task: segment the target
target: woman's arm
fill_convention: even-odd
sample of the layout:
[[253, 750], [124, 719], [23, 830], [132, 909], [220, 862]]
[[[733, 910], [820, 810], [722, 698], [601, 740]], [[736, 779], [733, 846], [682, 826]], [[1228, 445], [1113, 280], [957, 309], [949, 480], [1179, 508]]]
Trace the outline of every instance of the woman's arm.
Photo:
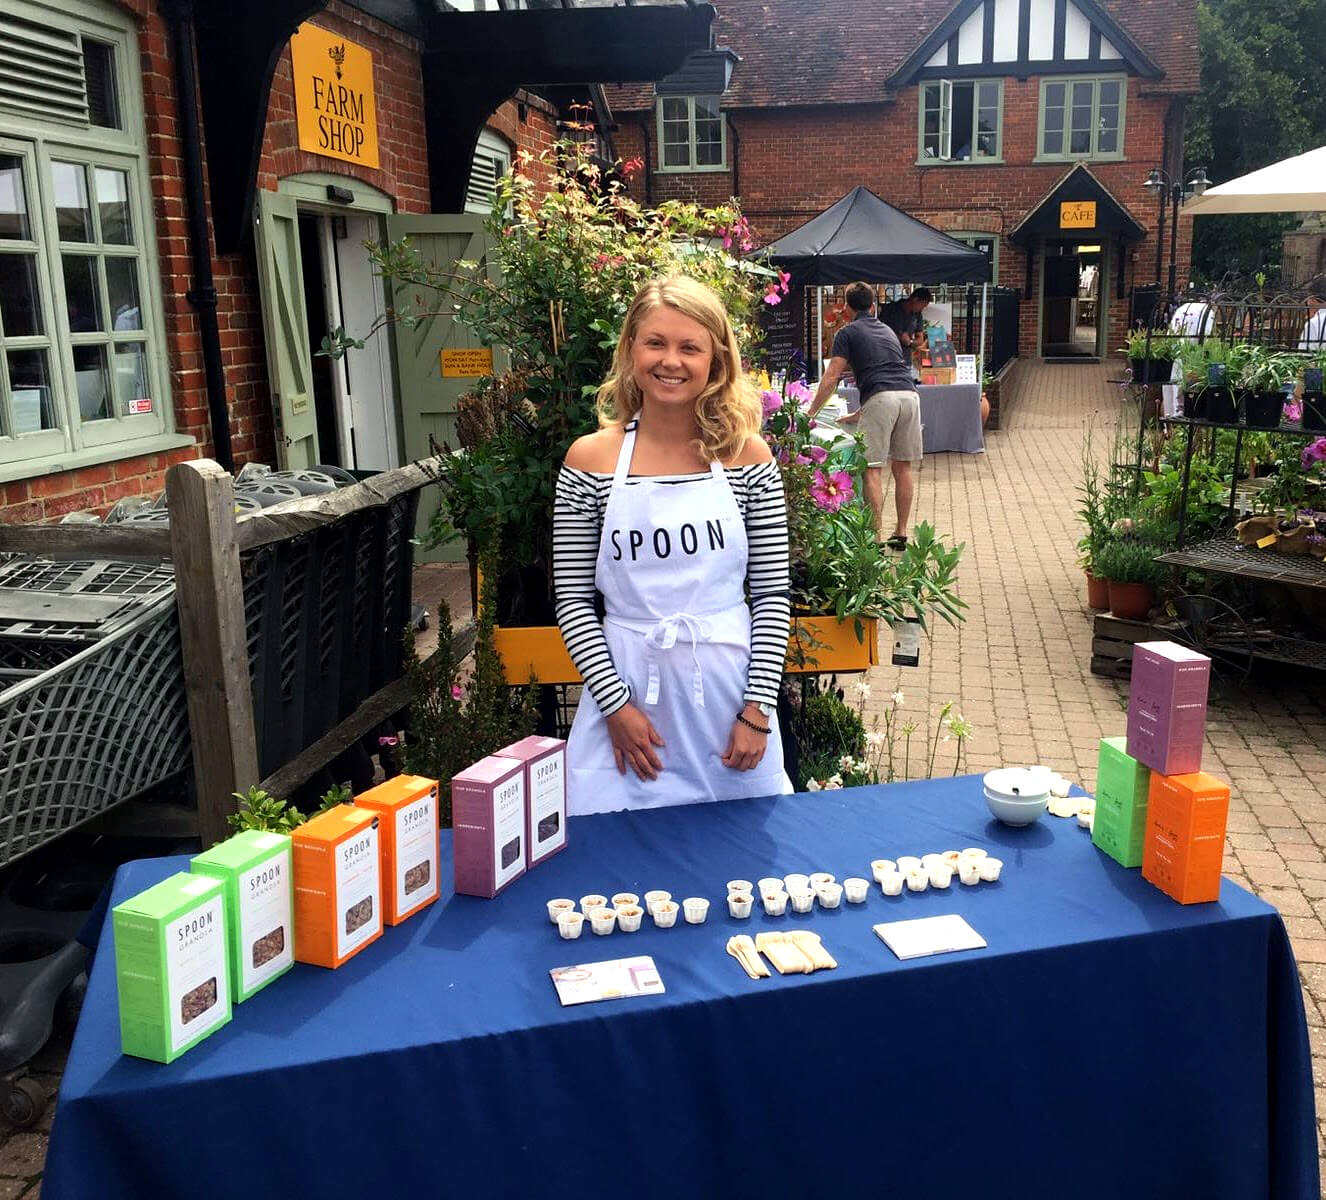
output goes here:
[[749, 702], [776, 705], [786, 657], [790, 622], [790, 575], [787, 521], [782, 478], [777, 464], [771, 460], [746, 469], [746, 505], [745, 520], [749, 549], [747, 577], [751, 599], [752, 625], [750, 666], [744, 698]]
[[556, 615], [567, 649], [589, 692], [605, 717], [619, 710], [630, 698], [629, 688], [616, 672], [595, 607], [595, 570], [603, 519], [603, 502], [607, 489], [601, 495], [599, 479], [592, 473], [564, 465], [559, 474], [555, 494], [553, 533], [553, 557]]

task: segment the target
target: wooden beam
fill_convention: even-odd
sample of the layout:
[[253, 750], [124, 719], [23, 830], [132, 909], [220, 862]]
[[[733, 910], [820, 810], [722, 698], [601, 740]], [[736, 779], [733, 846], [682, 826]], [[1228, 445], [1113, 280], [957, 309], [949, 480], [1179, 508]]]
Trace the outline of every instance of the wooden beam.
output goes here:
[[169, 558], [171, 551], [170, 533], [164, 525], [124, 523], [107, 526], [86, 524], [50, 525], [38, 524], [0, 525], [0, 552], [14, 552], [65, 558], [121, 559], [128, 558]]
[[[408, 706], [411, 698], [408, 679], [402, 676], [369, 697], [348, 717], [329, 732], [263, 781], [260, 786], [274, 796], [284, 798], [314, 775], [320, 769], [390, 716]], [[456, 662], [460, 662], [471, 652], [475, 639], [475, 624], [471, 622], [453, 635], [450, 648]]]
[[170, 532], [198, 807], [199, 831], [204, 849], [230, 835], [225, 817], [237, 809], [232, 793], [245, 789], [259, 780], [239, 550], [236, 539], [232, 477], [211, 459], [178, 464], [167, 473], [166, 489], [171, 516]]
[[278, 506], [241, 516], [237, 523], [238, 546], [242, 552], [316, 530], [363, 509], [384, 505], [401, 495], [437, 482], [441, 475], [441, 459], [429, 458], [372, 477], [360, 483], [336, 491], [284, 502]]

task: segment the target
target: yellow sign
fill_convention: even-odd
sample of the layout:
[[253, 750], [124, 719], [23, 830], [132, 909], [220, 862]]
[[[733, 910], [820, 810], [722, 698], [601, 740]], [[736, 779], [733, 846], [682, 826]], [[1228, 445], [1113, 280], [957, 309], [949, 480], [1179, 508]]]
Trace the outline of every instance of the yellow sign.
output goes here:
[[372, 55], [368, 50], [315, 25], [302, 24], [290, 41], [300, 149], [375, 169], [379, 166]]
[[443, 349], [440, 356], [443, 376], [449, 378], [474, 378], [493, 374], [493, 356], [491, 348], [473, 348], [471, 349]]
[[1076, 202], [1062, 202], [1060, 208], [1060, 229], [1093, 229], [1096, 224], [1096, 201], [1078, 201]]

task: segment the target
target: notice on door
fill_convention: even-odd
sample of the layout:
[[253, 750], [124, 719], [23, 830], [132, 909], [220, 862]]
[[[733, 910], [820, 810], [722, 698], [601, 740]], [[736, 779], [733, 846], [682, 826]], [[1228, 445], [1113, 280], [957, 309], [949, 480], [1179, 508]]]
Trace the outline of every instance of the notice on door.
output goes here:
[[493, 374], [493, 354], [491, 348], [469, 348], [467, 349], [443, 349], [440, 354], [443, 378], [477, 378]]
[[301, 25], [290, 41], [300, 149], [375, 169], [379, 164], [372, 62], [372, 52], [324, 29], [306, 23]]
[[1091, 201], [1061, 202], [1060, 229], [1094, 229], [1096, 225], [1096, 201]]

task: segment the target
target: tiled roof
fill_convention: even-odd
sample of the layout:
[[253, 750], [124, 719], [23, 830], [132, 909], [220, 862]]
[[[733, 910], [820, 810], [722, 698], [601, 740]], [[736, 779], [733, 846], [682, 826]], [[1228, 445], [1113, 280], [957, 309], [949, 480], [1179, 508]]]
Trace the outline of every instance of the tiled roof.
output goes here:
[[[837, 0], [832, 5], [802, 0], [717, 0], [718, 14], [713, 26], [715, 45], [732, 48], [740, 56], [722, 106], [730, 109], [872, 102], [883, 98], [886, 80], [955, 7], [930, 0]], [[1149, 87], [1159, 91], [1195, 92], [1198, 80], [1196, 0], [1097, 0], [1166, 74]], [[653, 84], [632, 84], [604, 89], [615, 113], [652, 107]]]

